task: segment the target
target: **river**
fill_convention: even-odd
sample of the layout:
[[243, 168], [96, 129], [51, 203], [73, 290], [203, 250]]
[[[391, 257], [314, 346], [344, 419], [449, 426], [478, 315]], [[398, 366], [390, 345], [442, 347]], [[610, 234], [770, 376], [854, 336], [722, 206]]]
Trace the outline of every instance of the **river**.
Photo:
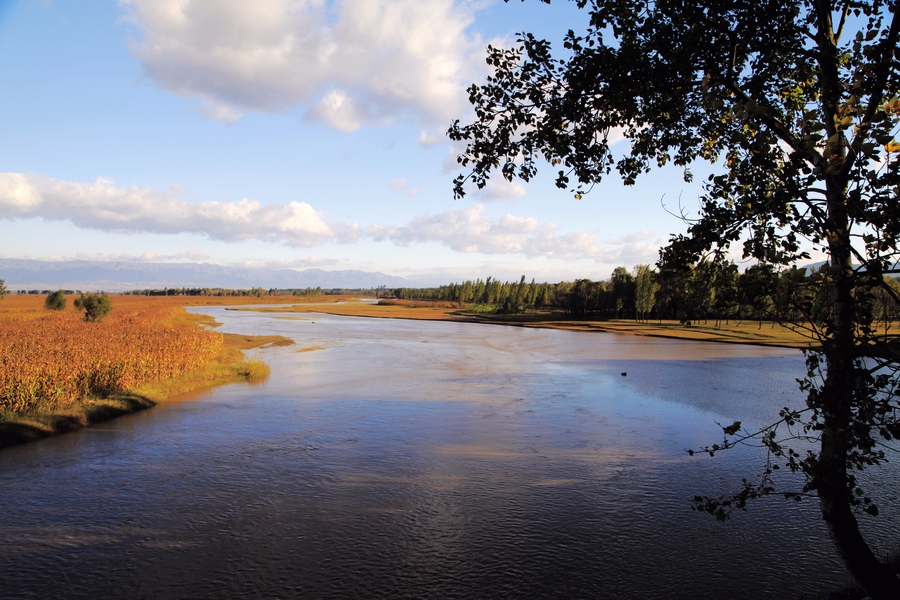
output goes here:
[[[794, 380], [805, 372], [802, 356], [793, 350], [486, 325], [232, 311], [216, 307], [195, 310], [212, 314], [228, 332], [287, 335], [298, 345], [253, 351], [272, 366], [272, 376], [261, 385], [235, 384], [182, 397], [148, 410], [82, 431], [0, 451], [0, 598], [576, 598], [671, 599], [814, 598], [851, 583], [834, 554], [814, 502], [768, 497], [723, 523], [691, 510], [690, 498], [737, 490], [742, 477], [758, 474], [764, 456], [757, 449], [741, 448], [715, 456], [688, 456], [686, 449], [721, 440], [720, 424], [740, 419], [751, 426], [769, 422], [781, 407], [803, 402]], [[897, 476], [894, 468], [874, 483], [894, 498], [878, 519], [862, 519], [876, 544], [891, 550], [900, 536], [896, 507]]]

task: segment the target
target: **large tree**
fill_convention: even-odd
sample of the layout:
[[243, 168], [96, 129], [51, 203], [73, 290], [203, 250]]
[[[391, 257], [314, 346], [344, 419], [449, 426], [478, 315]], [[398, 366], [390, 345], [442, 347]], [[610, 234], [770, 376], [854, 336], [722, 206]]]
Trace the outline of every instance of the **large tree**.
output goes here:
[[[552, 165], [558, 185], [579, 197], [614, 170], [628, 185], [655, 167], [671, 163], [682, 166], [687, 181], [700, 164], [711, 163], [696, 219], [661, 252], [661, 265], [694, 263], [706, 256], [721, 257], [731, 244], [742, 245], [744, 256], [775, 267], [807, 260], [809, 248], [823, 251], [830, 262], [820, 275], [829, 287], [822, 321], [813, 323], [822, 348], [808, 356], [809, 378], [801, 385], [809, 393], [804, 411], [785, 410], [779, 423], [760, 433], [775, 460], [806, 476], [800, 495], [815, 494], [835, 545], [847, 568], [874, 598], [900, 598], [900, 583], [895, 573], [877, 558], [860, 533], [857, 515], [878, 513], [856, 474], [883, 462], [890, 443], [900, 435], [897, 368], [900, 355], [885, 337], [876, 336], [866, 298], [879, 291], [896, 296], [882, 276], [896, 267], [900, 234], [900, 172], [896, 137], [900, 111], [900, 60], [897, 0], [843, 1], [815, 0], [574, 0], [591, 18], [586, 32], [568, 32], [561, 54], [555, 56], [548, 42], [523, 33], [514, 49], [488, 48], [488, 62], [494, 71], [485, 84], [469, 88], [475, 116], [470, 124], [453, 123], [449, 136], [468, 145], [458, 161], [468, 170], [454, 182], [457, 197], [472, 184], [482, 188], [495, 170], [507, 179], [531, 179], [542, 165]], [[770, 474], [771, 464], [760, 481], [721, 499], [704, 499], [704, 507], [721, 516], [751, 498], [774, 491]], [[800, 425], [800, 435], [818, 444], [814, 452], [783, 440], [785, 425]], [[737, 424], [725, 428], [725, 447], [747, 435]], [[610, 133], [623, 134], [627, 142], [612, 146]]]

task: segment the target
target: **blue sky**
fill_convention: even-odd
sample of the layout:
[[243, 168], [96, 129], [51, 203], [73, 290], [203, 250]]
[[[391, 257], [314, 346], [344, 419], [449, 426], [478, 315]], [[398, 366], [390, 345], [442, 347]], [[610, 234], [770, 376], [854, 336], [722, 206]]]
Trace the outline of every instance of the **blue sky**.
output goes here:
[[549, 168], [531, 184], [499, 185], [454, 201], [455, 150], [444, 134], [453, 118], [470, 119], [465, 87], [484, 78], [486, 44], [510, 44], [518, 31], [528, 30], [554, 41], [585, 20], [571, 2], [411, 0], [106, 0], [0, 0], [0, 258], [179, 261], [289, 268], [357, 269], [383, 272], [430, 284], [487, 276], [548, 280], [607, 278], [614, 267], [655, 262], [660, 243], [685, 226], [660, 205], [696, 207], [699, 185], [683, 183], [679, 169], [658, 170], [629, 188], [610, 178], [580, 201], [554, 187]]

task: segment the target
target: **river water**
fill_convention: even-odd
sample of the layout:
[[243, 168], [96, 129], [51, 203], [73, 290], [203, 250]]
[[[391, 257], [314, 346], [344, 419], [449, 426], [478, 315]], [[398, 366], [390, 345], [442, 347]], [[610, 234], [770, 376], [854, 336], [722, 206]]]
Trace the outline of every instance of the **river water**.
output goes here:
[[[623, 336], [485, 325], [245, 312], [205, 307], [229, 332], [289, 335], [298, 345], [254, 351], [273, 368], [271, 378], [259, 385], [236, 384], [193, 394], [91, 429], [0, 452], [0, 598], [672, 598], [677, 599], [814, 598], [851, 583], [831, 548], [815, 502], [766, 498], [724, 524], [690, 509], [691, 497], [737, 490], [742, 476], [758, 474], [763, 455], [748, 447], [710, 457], [689, 457], [684, 449], [721, 440], [719, 426], [740, 418], [751, 427], [773, 419], [781, 407], [802, 402], [793, 380], [804, 373], [803, 357], [796, 351]], [[878, 546], [894, 550], [900, 531], [895, 510], [882, 504], [882, 517], [865, 527]], [[896, 468], [875, 483], [896, 500]]]

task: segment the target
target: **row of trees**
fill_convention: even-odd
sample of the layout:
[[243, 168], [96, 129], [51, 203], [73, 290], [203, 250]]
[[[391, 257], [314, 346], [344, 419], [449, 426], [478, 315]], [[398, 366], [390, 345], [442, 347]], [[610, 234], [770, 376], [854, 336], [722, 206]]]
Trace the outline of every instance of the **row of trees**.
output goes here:
[[[701, 261], [683, 268], [655, 270], [648, 265], [637, 265], [630, 272], [624, 267], [616, 268], [608, 280], [596, 281], [582, 279], [554, 284], [526, 282], [524, 275], [518, 282], [502, 282], [491, 277], [431, 288], [396, 288], [389, 291], [396, 299], [455, 302], [465, 305], [487, 305], [500, 313], [522, 313], [529, 309], [552, 308], [563, 310], [572, 316], [605, 319], [673, 319], [689, 325], [699, 321], [772, 320], [814, 327], [830, 318], [829, 286], [832, 270], [827, 266], [809, 269], [792, 267], [778, 272], [770, 265], [758, 264], [741, 271], [734, 262]], [[900, 319], [900, 305], [888, 290], [894, 290], [900, 297], [900, 282], [892, 277], [885, 277], [886, 289], [858, 290], [859, 301], [866, 305], [873, 321], [891, 322]]]
[[454, 283], [436, 288], [397, 288], [386, 290], [389, 294], [398, 299], [424, 301], [441, 301], [454, 302], [464, 305], [488, 305], [496, 308], [497, 312], [511, 313], [522, 312], [527, 307], [553, 306], [556, 294], [556, 285], [547, 283], [536, 284], [534, 280], [527, 284], [524, 274], [519, 282], [503, 282], [490, 276], [485, 280], [468, 280], [461, 283]]

